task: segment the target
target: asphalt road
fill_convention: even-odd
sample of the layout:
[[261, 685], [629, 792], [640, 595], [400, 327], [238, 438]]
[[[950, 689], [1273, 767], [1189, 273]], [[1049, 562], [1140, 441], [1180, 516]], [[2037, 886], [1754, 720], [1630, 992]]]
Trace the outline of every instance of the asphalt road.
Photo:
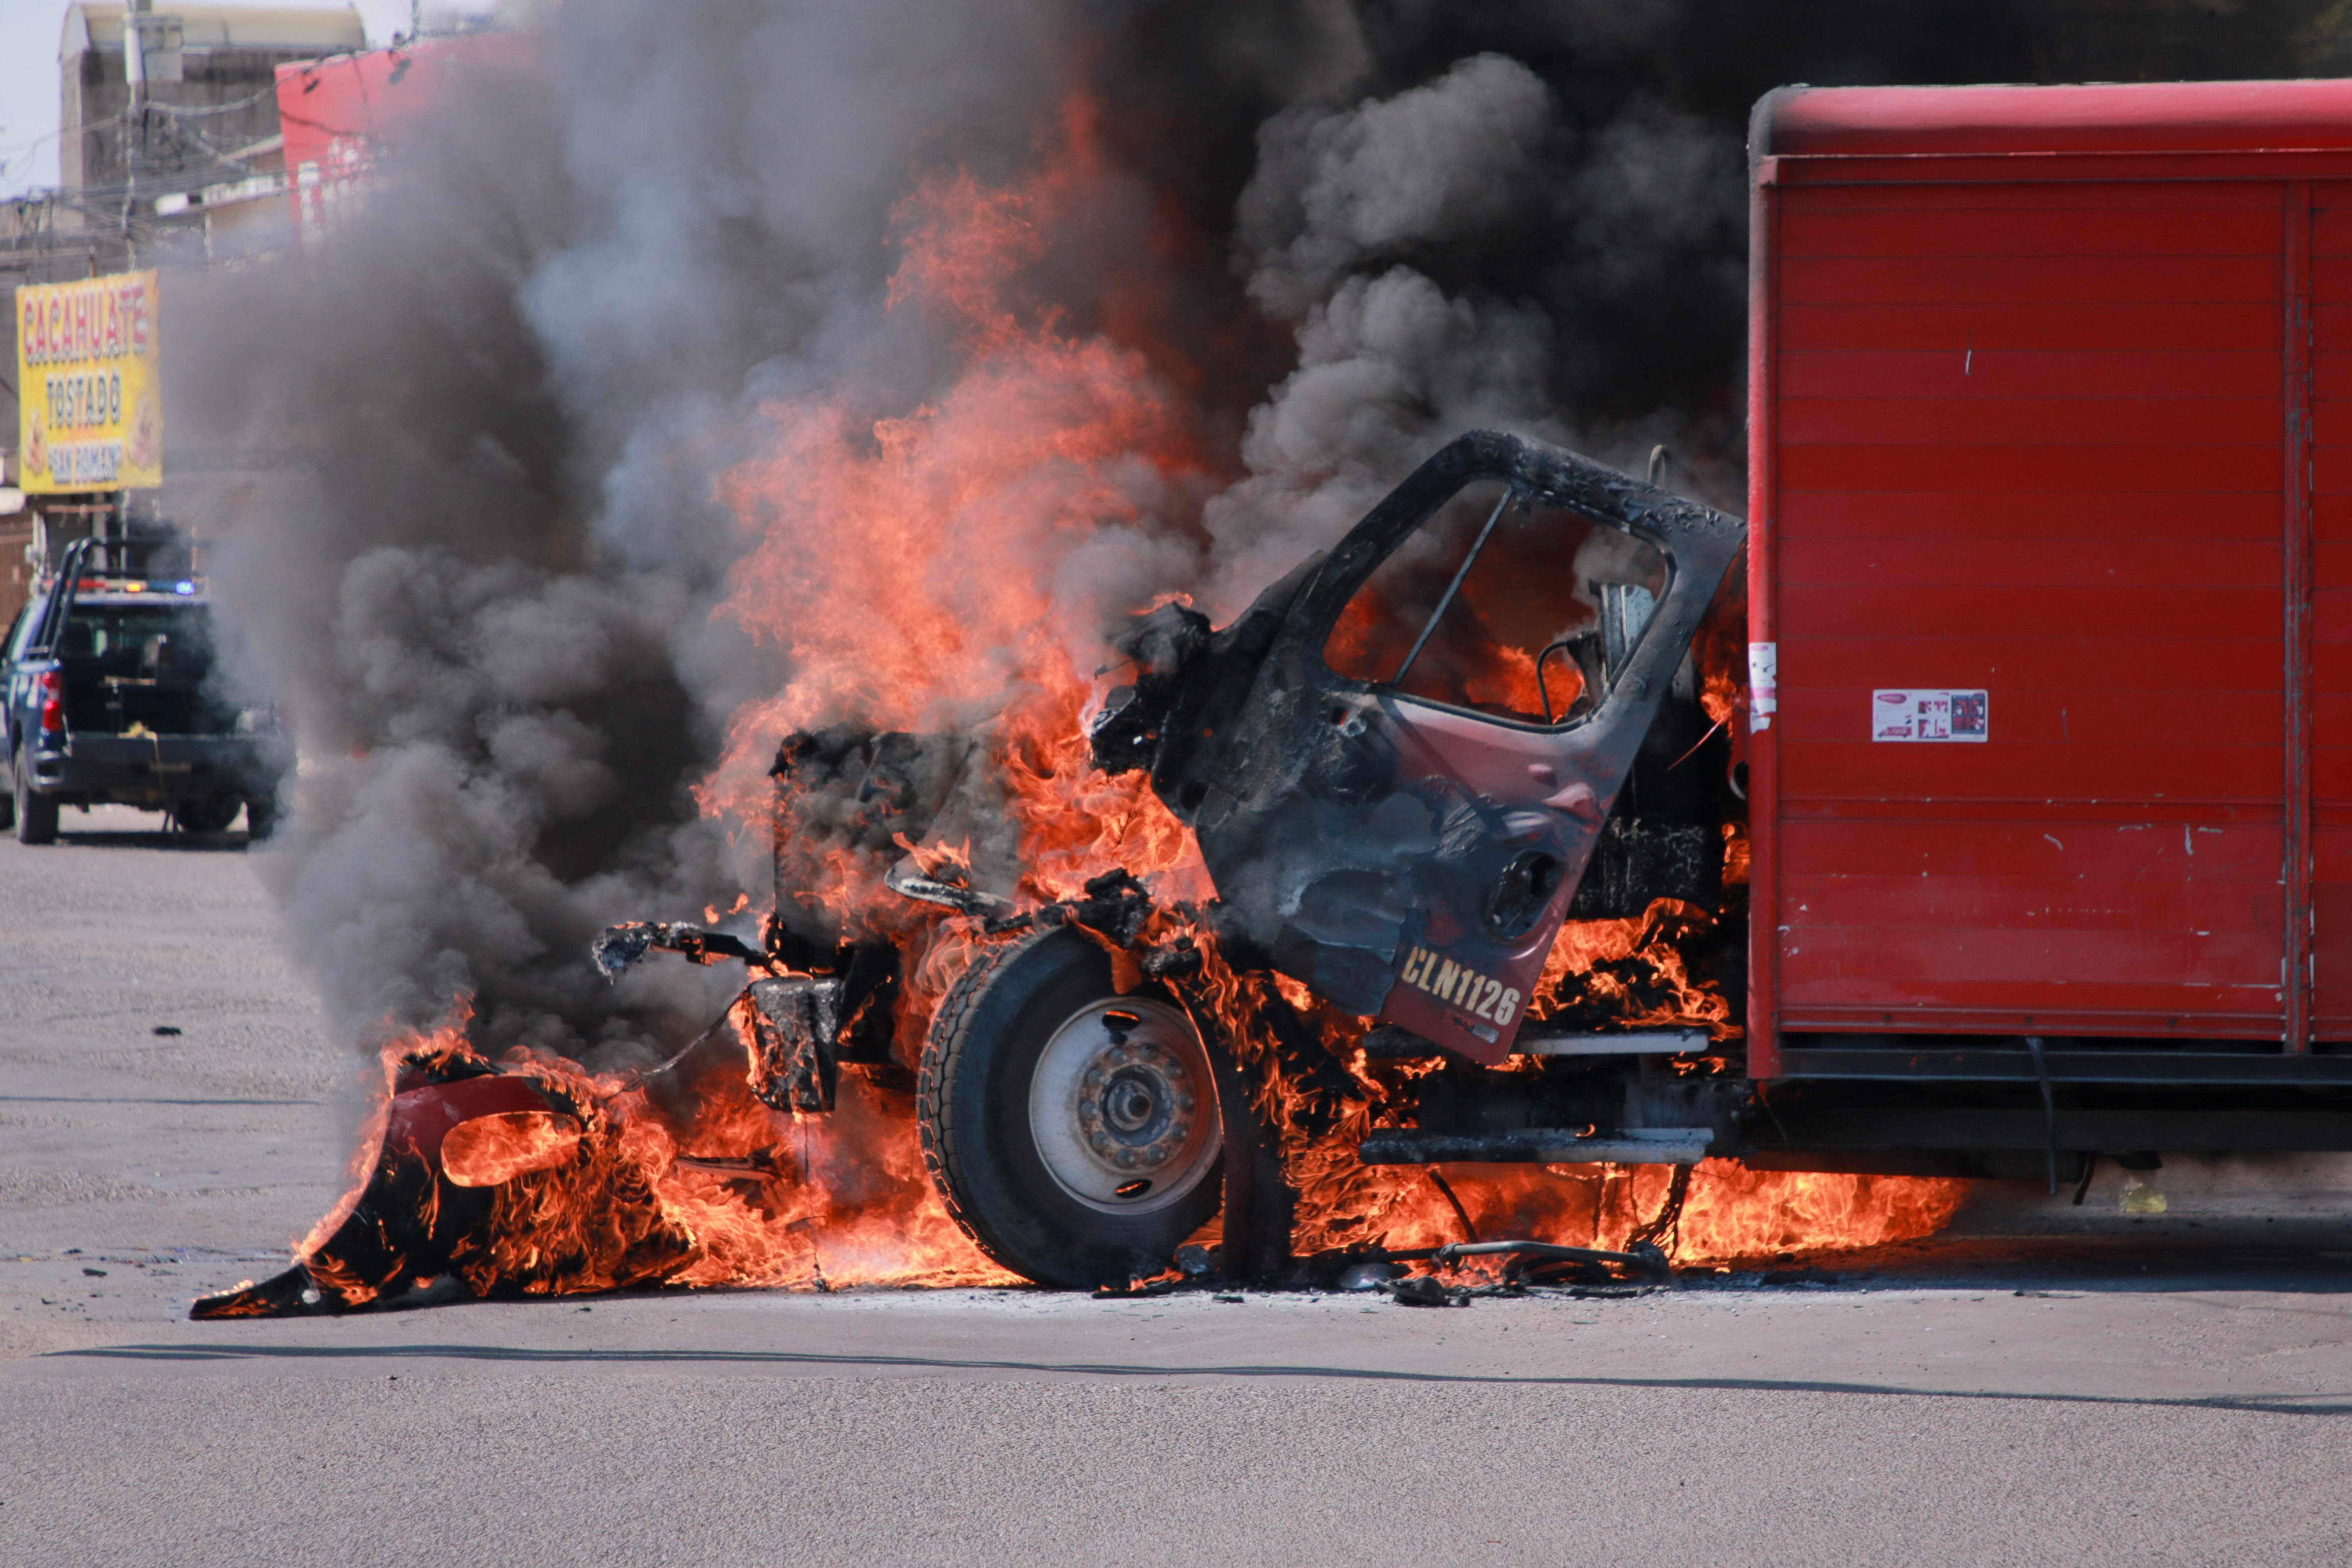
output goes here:
[[277, 949], [268, 901], [237, 837], [202, 847], [140, 832], [154, 819], [107, 810], [68, 818], [61, 846], [31, 851], [0, 840], [0, 1563], [2312, 1563], [2352, 1561], [2352, 1180], [2332, 1163], [2164, 1172], [2168, 1215], [2122, 1215], [2110, 1175], [2078, 1211], [2022, 1190], [1988, 1190], [1947, 1238], [1835, 1268], [1836, 1282], [1769, 1288], [1736, 1275], [1634, 1300], [1484, 1301], [1463, 1310], [1415, 1310], [1349, 1295], [1103, 1301], [1037, 1292], [717, 1293], [455, 1308], [281, 1323], [188, 1323], [189, 1298], [271, 1270], [339, 1188], [358, 1079]]

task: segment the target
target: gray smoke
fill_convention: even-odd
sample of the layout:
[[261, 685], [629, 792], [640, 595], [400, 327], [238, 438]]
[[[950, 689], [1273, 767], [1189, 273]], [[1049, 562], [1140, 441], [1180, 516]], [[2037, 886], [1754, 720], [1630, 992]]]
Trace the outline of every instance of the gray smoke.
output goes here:
[[729, 977], [656, 965], [610, 989], [583, 962], [596, 930], [624, 917], [698, 918], [761, 888], [760, 825], [704, 821], [690, 794], [737, 703], [782, 682], [780, 660], [711, 612], [745, 539], [712, 493], [718, 475], [744, 456], [760, 401], [795, 387], [854, 384], [877, 411], [920, 397], [943, 354], [880, 310], [889, 210], [943, 131], [975, 167], [1009, 168], [1047, 100], [1053, 45], [1069, 26], [1052, 7], [781, 7], [716, 1], [683, 8], [589, 0], [532, 42], [533, 67], [474, 64], [443, 91], [432, 123], [404, 136], [373, 192], [318, 254], [173, 279], [178, 431], [214, 449], [294, 455], [293, 464], [226, 491], [193, 489], [171, 500], [223, 544], [212, 565], [239, 680], [277, 701], [303, 753], [280, 843], [257, 859], [283, 900], [291, 945], [318, 975], [332, 1027], [355, 1038], [431, 1023], [468, 994], [488, 1044], [532, 1041], [577, 1053], [699, 1027]]
[[[1526, 64], [1488, 52], [1465, 58], [1429, 83], [1343, 105], [1292, 108], [1260, 129], [1257, 170], [1241, 199], [1235, 245], [1251, 298], [1273, 316], [1297, 323], [1297, 366], [1250, 416], [1241, 454], [1249, 474], [1207, 509], [1217, 560], [1208, 598], [1227, 611], [1307, 550], [1327, 547], [1423, 456], [1460, 431], [1488, 426], [1570, 446], [1632, 467], [1655, 440], [1696, 451], [1718, 497], [1736, 464], [1728, 430], [1669, 409], [1633, 423], [1574, 416], [1563, 388], [1582, 352], [1578, 314], [1608, 305], [1657, 266], [1662, 254], [1699, 243], [1736, 218], [1738, 143], [1643, 106], [1584, 136], [1565, 122], [1552, 89]], [[1531, 277], [1518, 265], [1465, 271], [1464, 259], [1528, 251], [1550, 259]], [[1562, 298], [1556, 273], [1572, 266], [1567, 320], [1544, 301]]]
[[[258, 857], [341, 1034], [430, 1023], [470, 994], [480, 1037], [605, 1055], [668, 1044], [708, 1019], [733, 976], [652, 964], [608, 989], [583, 960], [602, 923], [765, 905], [766, 822], [706, 815], [698, 797], [736, 727], [807, 671], [789, 636], [755, 636], [719, 605], [758, 550], [782, 608], [847, 605], [887, 629], [898, 606], [891, 575], [776, 454], [779, 408], [820, 396], [841, 412], [842, 450], [876, 450], [875, 422], [942, 405], [974, 354], [969, 322], [887, 304], [913, 195], [960, 170], [986, 188], [1029, 169], [1072, 103], [1089, 102], [1100, 181], [1087, 206], [1028, 223], [1036, 248], [1007, 308], [1074, 341], [1106, 342], [1192, 424], [1192, 469], [1042, 453], [983, 502], [1042, 505], [1055, 522], [1004, 547], [935, 486], [939, 551], [921, 588], [950, 607], [1021, 582], [1081, 668], [1107, 626], [1161, 592], [1185, 592], [1221, 616], [1349, 523], [1444, 438], [1478, 425], [1524, 430], [1633, 468], [1654, 440], [1675, 446], [1685, 489], [1737, 504], [1745, 110], [1775, 82], [2292, 74], [2336, 62], [2289, 2], [2213, 55], [2187, 0], [2164, 0], [2155, 29], [2079, 5], [1756, 7], [1736, 0], [1522, 2], [988, 0], [570, 0], [450, 82], [322, 250], [167, 281], [173, 446], [279, 458], [268, 471], [182, 484], [165, 504], [225, 542], [211, 563], [236, 678], [281, 707], [304, 758], [279, 845]], [[994, 780], [969, 778], [941, 816], [998, 855], [1008, 842]], [[1014, 632], [947, 656], [993, 700]], [[721, 479], [755, 458], [769, 465], [764, 500], [748, 518], [720, 497]], [[985, 742], [992, 704], [967, 697], [922, 717]], [[843, 694], [813, 722], [874, 722]]]
[[[1023, 172], [1074, 90], [1092, 93], [1113, 175], [1095, 210], [1065, 216], [1027, 272], [1016, 309], [1076, 337], [1120, 331], [1139, 272], [1159, 313], [1134, 340], [1162, 395], [1190, 405], [1213, 471], [1179, 482], [1141, 464], [1040, 462], [1019, 486], [1065, 510], [1108, 495], [1118, 514], [1088, 532], [1057, 529], [993, 559], [950, 550], [942, 597], [986, 595], [992, 571], [1040, 586], [1075, 660], [1122, 614], [1178, 590], [1226, 615], [1307, 550], [1324, 546], [1434, 447], [1465, 428], [1495, 425], [1622, 453], [1695, 426], [1689, 410], [1573, 416], [1602, 324], [1654, 270], [1656, 247], [1724, 253], [1736, 289], [1738, 137], [1642, 104], [1587, 127], [1538, 71], [1500, 52], [1460, 49], [1412, 80], [1391, 81], [1356, 16], [1338, 5], [1101, 11], [1072, 0], [836, 6], [730, 1], [573, 0], [521, 49], [460, 70], [322, 250], [233, 271], [174, 277], [175, 438], [290, 460], [236, 487], [183, 492], [182, 512], [226, 541], [212, 567], [238, 679], [279, 704], [304, 758], [278, 845], [258, 857], [339, 1033], [427, 1025], [468, 995], [485, 1043], [531, 1042], [603, 1060], [673, 1044], [715, 1012], [733, 976], [652, 964], [609, 988], [583, 960], [602, 924], [765, 906], [766, 821], [707, 816], [696, 799], [741, 716], [795, 679], [795, 652], [718, 610], [749, 551], [803, 550], [786, 603], [848, 594], [887, 625], [889, 594], [853, 571], [788, 474], [748, 521], [720, 498], [721, 480], [775, 440], [772, 407], [822, 395], [856, 429], [937, 405], [971, 358], [966, 324], [887, 305], [909, 200], [925, 178], [965, 171], [985, 186]], [[995, 781], [968, 778], [942, 816], [991, 859], [1008, 850]], [[989, 704], [929, 716], [984, 741]], [[983, 673], [1006, 656], [983, 647], [960, 654]], [[847, 701], [823, 721], [867, 720]]]

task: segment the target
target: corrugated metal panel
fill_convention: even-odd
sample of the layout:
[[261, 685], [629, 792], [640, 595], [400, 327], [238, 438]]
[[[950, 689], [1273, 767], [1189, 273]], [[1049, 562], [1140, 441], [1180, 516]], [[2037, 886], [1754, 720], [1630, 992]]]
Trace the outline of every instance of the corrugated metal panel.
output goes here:
[[2325, 181], [2311, 187], [2310, 390], [2312, 420], [2312, 611], [2313, 980], [2315, 1025], [2320, 1038], [2352, 1037], [2352, 184]]
[[[1776, 363], [1769, 563], [1779, 650], [1776, 751], [1777, 1023], [1786, 1028], [2274, 1037], [2282, 1030], [2284, 681], [2282, 186], [2269, 182], [2073, 183], [1778, 186], [1772, 303]], [[1889, 745], [1870, 740], [1873, 691], [1910, 687], [1990, 691], [1988, 742]]]

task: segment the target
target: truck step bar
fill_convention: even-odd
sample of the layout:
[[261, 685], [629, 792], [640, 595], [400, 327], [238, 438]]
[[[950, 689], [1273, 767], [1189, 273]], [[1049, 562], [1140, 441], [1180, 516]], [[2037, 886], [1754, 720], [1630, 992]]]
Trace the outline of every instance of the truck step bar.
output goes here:
[[[1706, 1030], [1683, 1028], [1611, 1032], [1574, 1031], [1551, 1032], [1536, 1024], [1520, 1032], [1512, 1047], [1512, 1055], [1545, 1057], [1618, 1055], [1691, 1055], [1706, 1051], [1711, 1041]], [[1445, 1047], [1397, 1026], [1382, 1026], [1370, 1031], [1361, 1043], [1367, 1056], [1375, 1059], [1415, 1059], [1445, 1055]]]
[[[2352, 1055], [2236, 1051], [2055, 1049], [2045, 1052], [2046, 1081], [2055, 1085], [2095, 1083], [2150, 1085], [2352, 1085]], [[2036, 1082], [2043, 1079], [2028, 1047], [1784, 1047], [1780, 1077], [1790, 1079], [1927, 1081]]]
[[1360, 1145], [1358, 1157], [1367, 1164], [1425, 1164], [1460, 1163], [1694, 1163], [1706, 1157], [1715, 1136], [1709, 1128], [1641, 1128], [1608, 1135], [1580, 1136], [1571, 1129], [1528, 1129], [1504, 1133], [1455, 1133], [1400, 1129], [1375, 1132]]
[[1512, 1048], [1515, 1055], [1545, 1057], [1601, 1055], [1690, 1055], [1704, 1052], [1711, 1041], [1707, 1032], [1701, 1029], [1671, 1029], [1606, 1033], [1546, 1033], [1532, 1027], [1519, 1034]]

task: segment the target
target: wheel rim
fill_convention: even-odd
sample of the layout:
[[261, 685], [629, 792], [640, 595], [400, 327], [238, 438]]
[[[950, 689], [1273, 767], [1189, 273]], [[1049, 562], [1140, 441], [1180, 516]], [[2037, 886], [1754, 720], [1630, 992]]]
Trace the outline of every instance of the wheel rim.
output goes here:
[[1150, 999], [1118, 997], [1089, 1003], [1060, 1025], [1042, 1051], [1030, 1084], [1030, 1124], [1038, 1154], [1048, 1174], [1071, 1198], [1102, 1213], [1146, 1215], [1178, 1203], [1198, 1187], [1214, 1165], [1222, 1140], [1208, 1057], [1188, 1016], [1173, 1006]]

